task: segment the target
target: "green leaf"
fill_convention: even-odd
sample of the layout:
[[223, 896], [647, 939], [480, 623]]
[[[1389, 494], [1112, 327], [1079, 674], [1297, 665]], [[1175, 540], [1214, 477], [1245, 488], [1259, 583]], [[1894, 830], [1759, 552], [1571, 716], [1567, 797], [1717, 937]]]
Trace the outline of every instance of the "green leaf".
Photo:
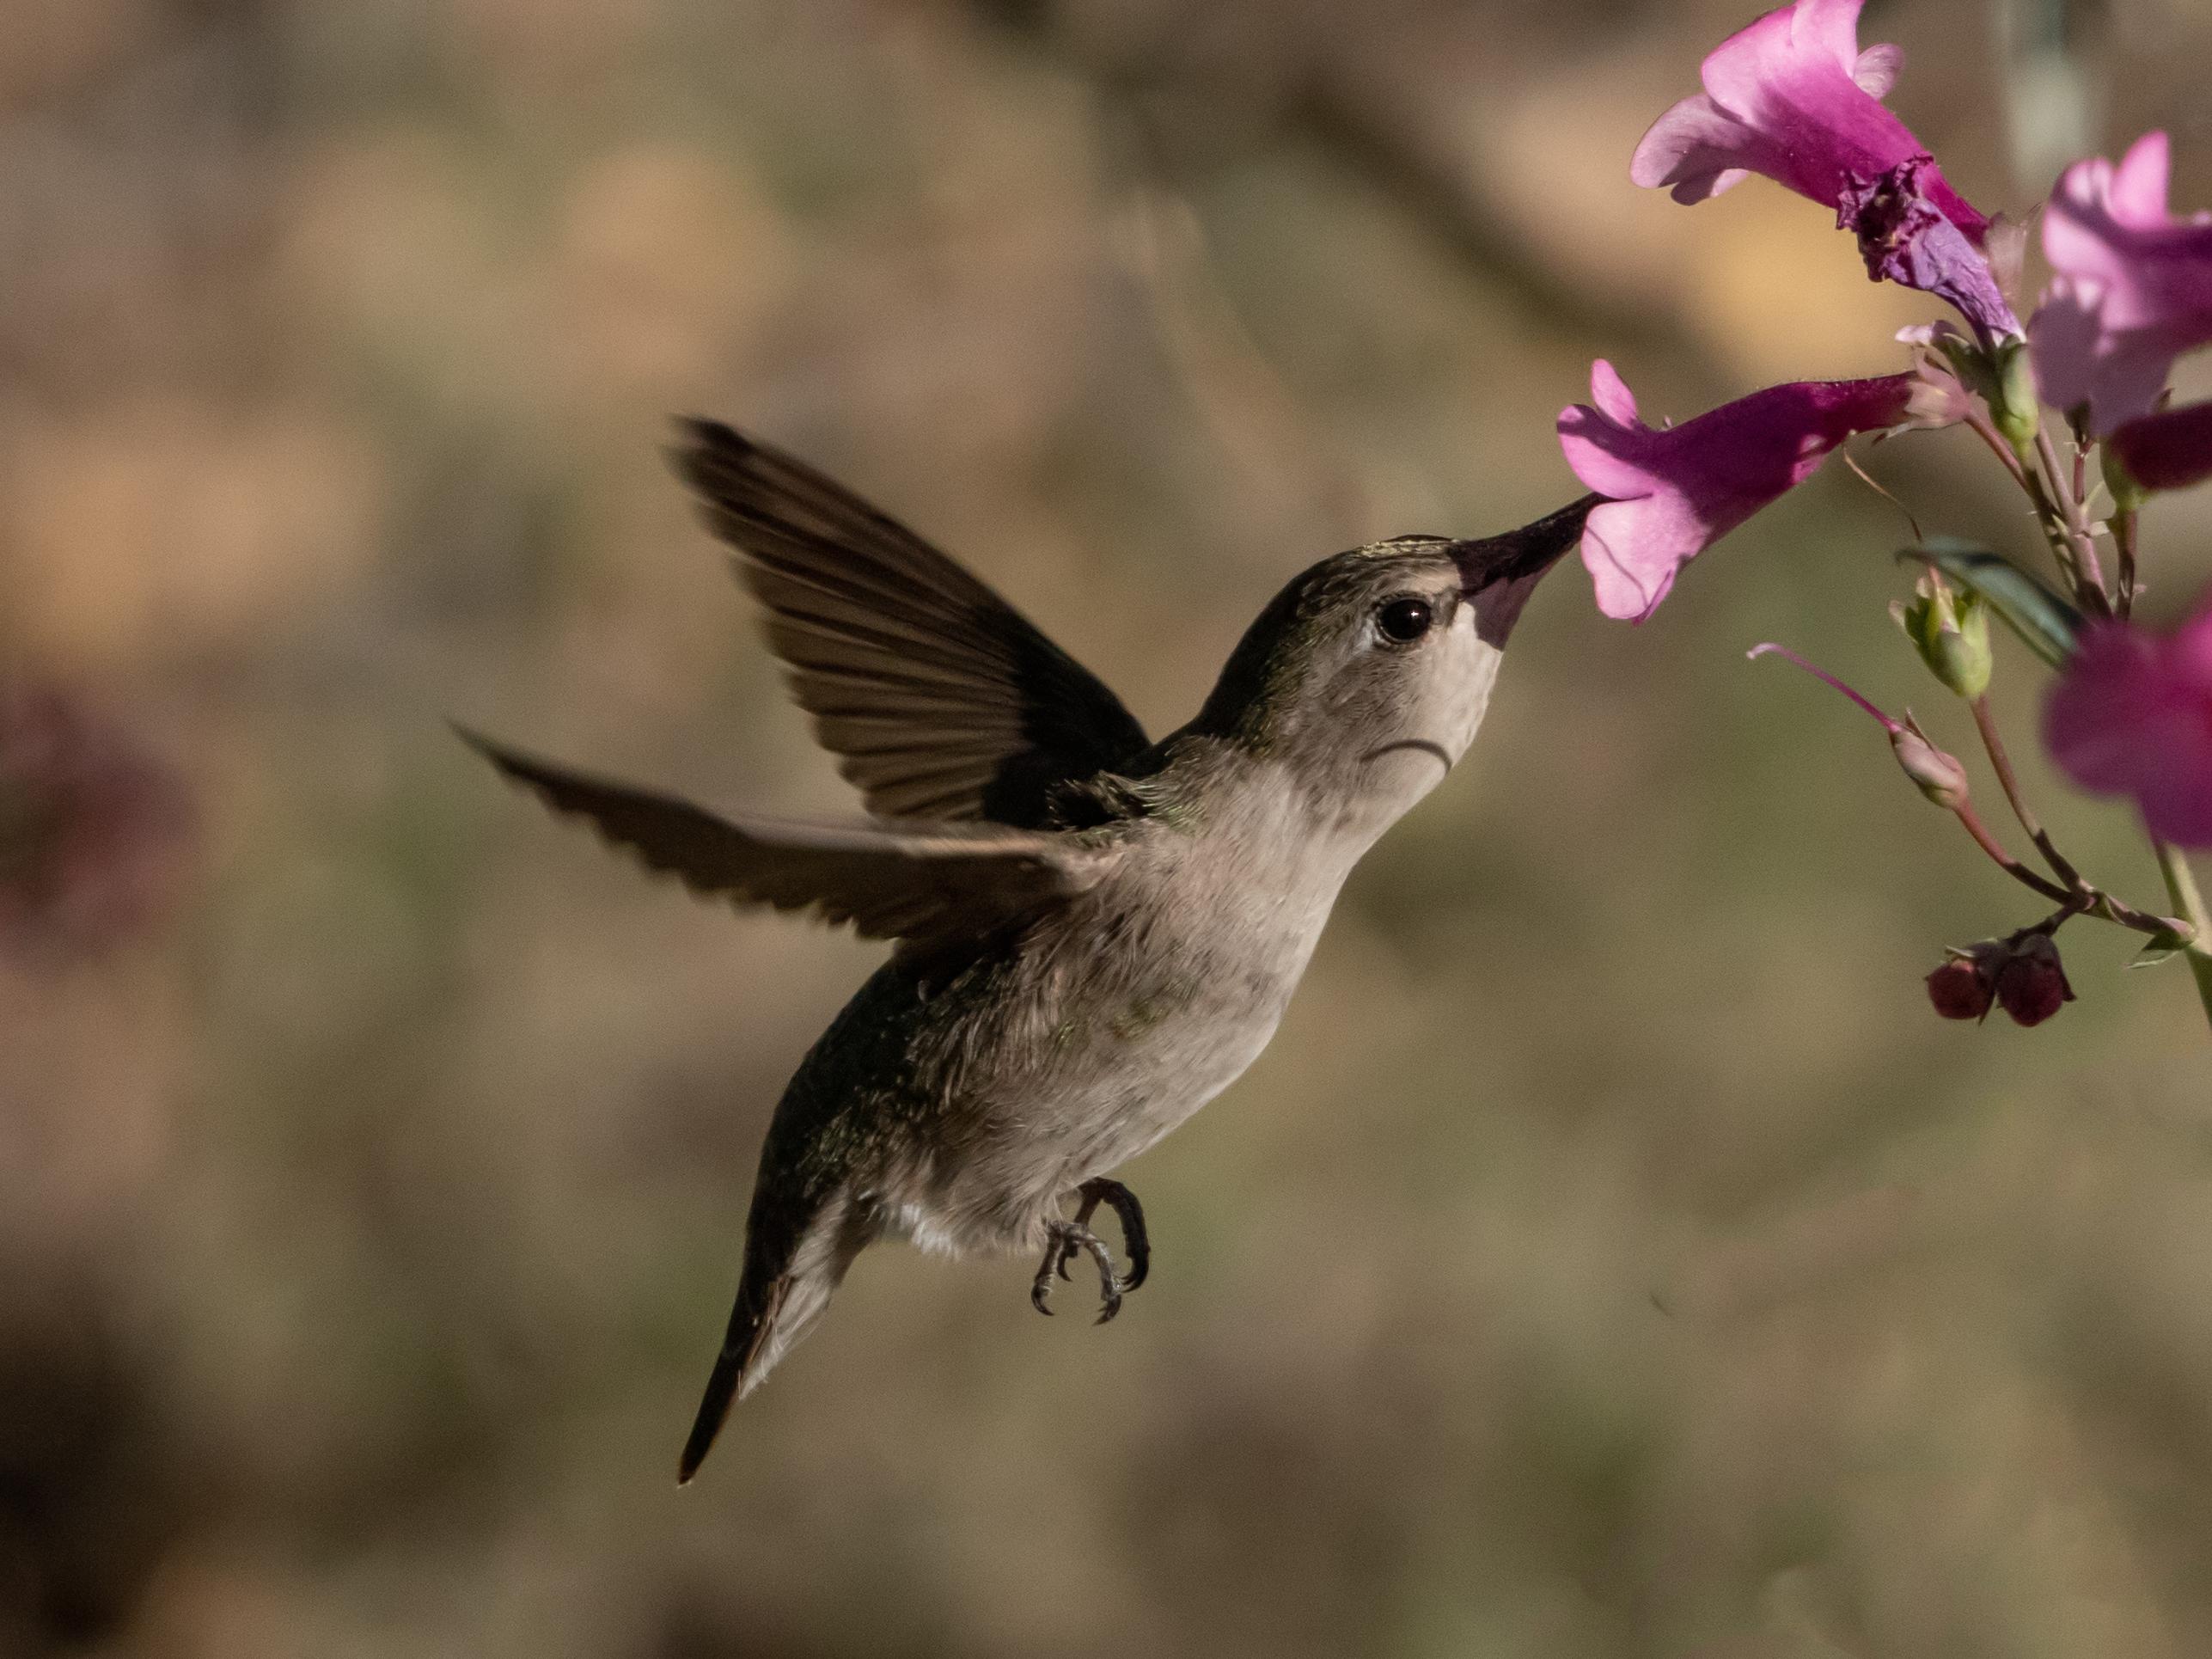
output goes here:
[[2187, 941], [2170, 932], [2150, 937], [2137, 954], [2126, 965], [2132, 969], [2157, 966], [2182, 954], [2187, 947]]
[[2063, 667], [2074, 652], [2084, 618], [2073, 605], [2035, 577], [1998, 554], [1954, 538], [1935, 537], [1897, 555], [1928, 564], [1962, 586], [1977, 592], [2039, 658], [2054, 668]]

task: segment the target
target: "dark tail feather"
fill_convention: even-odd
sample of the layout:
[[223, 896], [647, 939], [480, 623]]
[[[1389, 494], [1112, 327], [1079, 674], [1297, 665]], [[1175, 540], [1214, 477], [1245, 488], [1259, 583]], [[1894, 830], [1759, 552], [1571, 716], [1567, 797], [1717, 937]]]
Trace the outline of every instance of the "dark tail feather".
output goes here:
[[678, 1485], [688, 1484], [704, 1461], [722, 1428], [752, 1365], [766, 1347], [789, 1284], [788, 1277], [778, 1276], [761, 1291], [749, 1282], [742, 1285], [722, 1350], [718, 1356], [694, 1425], [679, 1461]]

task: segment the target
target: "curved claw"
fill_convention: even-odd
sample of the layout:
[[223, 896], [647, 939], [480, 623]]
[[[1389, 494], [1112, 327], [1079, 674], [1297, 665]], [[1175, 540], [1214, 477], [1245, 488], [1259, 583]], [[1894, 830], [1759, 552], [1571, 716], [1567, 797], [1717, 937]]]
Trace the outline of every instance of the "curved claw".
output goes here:
[[[1072, 1282], [1072, 1264], [1079, 1252], [1089, 1254], [1097, 1264], [1101, 1282], [1101, 1307], [1096, 1322], [1103, 1325], [1117, 1316], [1125, 1294], [1143, 1285], [1149, 1273], [1149, 1241], [1142, 1209], [1133, 1193], [1119, 1182], [1097, 1177], [1075, 1190], [1081, 1202], [1074, 1219], [1049, 1221], [1047, 1247], [1032, 1283], [1030, 1301], [1040, 1313], [1052, 1314], [1048, 1302], [1055, 1273], [1064, 1282]], [[1087, 1226], [1102, 1203], [1112, 1209], [1121, 1226], [1130, 1268], [1126, 1276], [1116, 1275], [1112, 1252]]]
[[1063, 1248], [1070, 1251], [1079, 1249], [1089, 1254], [1097, 1265], [1101, 1283], [1102, 1308], [1097, 1322], [1102, 1324], [1111, 1319], [1119, 1312], [1122, 1295], [1122, 1283], [1115, 1271], [1112, 1255], [1107, 1246], [1094, 1234], [1077, 1226], [1070, 1227]]
[[1048, 1316], [1053, 1313], [1048, 1303], [1055, 1271], [1066, 1279], [1068, 1264], [1078, 1252], [1088, 1254], [1097, 1264], [1101, 1282], [1102, 1307], [1099, 1323], [1111, 1319], [1119, 1310], [1125, 1283], [1115, 1273], [1113, 1257], [1106, 1244], [1077, 1221], [1056, 1221], [1051, 1223], [1045, 1252], [1032, 1282], [1030, 1298], [1034, 1308]]
[[1095, 1178], [1077, 1189], [1083, 1200], [1077, 1216], [1078, 1226], [1085, 1225], [1102, 1203], [1112, 1209], [1121, 1228], [1125, 1251], [1129, 1258], [1129, 1270], [1121, 1282], [1123, 1290], [1131, 1292], [1141, 1286], [1148, 1277], [1150, 1253], [1148, 1234], [1142, 1208], [1133, 1191], [1120, 1182], [1105, 1178]]

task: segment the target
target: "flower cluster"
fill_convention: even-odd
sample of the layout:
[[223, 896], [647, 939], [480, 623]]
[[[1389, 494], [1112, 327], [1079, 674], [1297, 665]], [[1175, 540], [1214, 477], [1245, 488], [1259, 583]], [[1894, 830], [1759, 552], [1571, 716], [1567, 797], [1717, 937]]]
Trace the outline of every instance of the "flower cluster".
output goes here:
[[[1701, 91], [1664, 112], [1635, 150], [1630, 178], [1695, 205], [1757, 174], [1831, 209], [1855, 241], [1869, 275], [1940, 297], [1958, 316], [1905, 331], [1910, 368], [1877, 379], [1771, 386], [1676, 425], [1649, 426], [1611, 363], [1593, 365], [1591, 401], [1562, 411], [1557, 431], [1569, 468], [1604, 501], [1589, 512], [1580, 550], [1604, 615], [1641, 622], [1666, 598], [1683, 567], [1729, 530], [1806, 479], [1853, 435], [1965, 424], [1975, 430], [2032, 502], [2056, 568], [2054, 584], [1994, 554], [1949, 542], [1919, 550], [1929, 572], [1898, 621], [1937, 679], [1970, 706], [1994, 769], [2044, 868], [2013, 859], [1973, 811], [1964, 768], [1910, 718], [1896, 721], [1824, 670], [1812, 669], [1880, 719], [1907, 774], [2008, 872], [2058, 907], [2048, 919], [2005, 939], [1953, 952], [1928, 983], [1940, 1012], [1978, 1018], [1995, 1005], [2032, 1025], [2071, 998], [2053, 936], [2074, 915], [2092, 915], [2149, 934], [2154, 952], [2190, 954], [2212, 1016], [2212, 933], [2178, 847], [2212, 847], [2212, 603], [2169, 636], [2135, 624], [2137, 511], [2148, 495], [2212, 478], [2212, 403], [2166, 407], [2168, 376], [2179, 356], [2212, 343], [2212, 213], [2177, 217], [2167, 203], [2171, 153], [2164, 133], [2143, 137], [2117, 162], [2090, 157], [2065, 170], [2044, 214], [2042, 242], [2052, 278], [2025, 327], [2012, 307], [2022, 237], [1968, 202], [1915, 134], [1884, 102], [1903, 69], [1896, 46], [1859, 45], [1860, 0], [1794, 0], [1727, 39], [1703, 61]], [[2157, 842], [2177, 915], [2136, 911], [2092, 885], [2059, 852], [2023, 798], [1988, 706], [1989, 614], [2007, 621], [2060, 673], [2047, 701], [2044, 738], [2062, 769], [2087, 789], [2133, 798]]]

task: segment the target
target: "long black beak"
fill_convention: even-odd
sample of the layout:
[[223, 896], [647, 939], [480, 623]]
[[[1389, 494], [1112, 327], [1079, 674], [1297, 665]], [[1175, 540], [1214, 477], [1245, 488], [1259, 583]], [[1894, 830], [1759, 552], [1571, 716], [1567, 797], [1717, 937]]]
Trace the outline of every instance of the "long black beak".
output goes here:
[[1534, 587], [1546, 572], [1579, 543], [1588, 513], [1606, 498], [1592, 493], [1550, 515], [1517, 530], [1486, 540], [1455, 542], [1451, 550], [1460, 572], [1463, 595], [1475, 606], [1478, 636], [1486, 643], [1502, 649]]

